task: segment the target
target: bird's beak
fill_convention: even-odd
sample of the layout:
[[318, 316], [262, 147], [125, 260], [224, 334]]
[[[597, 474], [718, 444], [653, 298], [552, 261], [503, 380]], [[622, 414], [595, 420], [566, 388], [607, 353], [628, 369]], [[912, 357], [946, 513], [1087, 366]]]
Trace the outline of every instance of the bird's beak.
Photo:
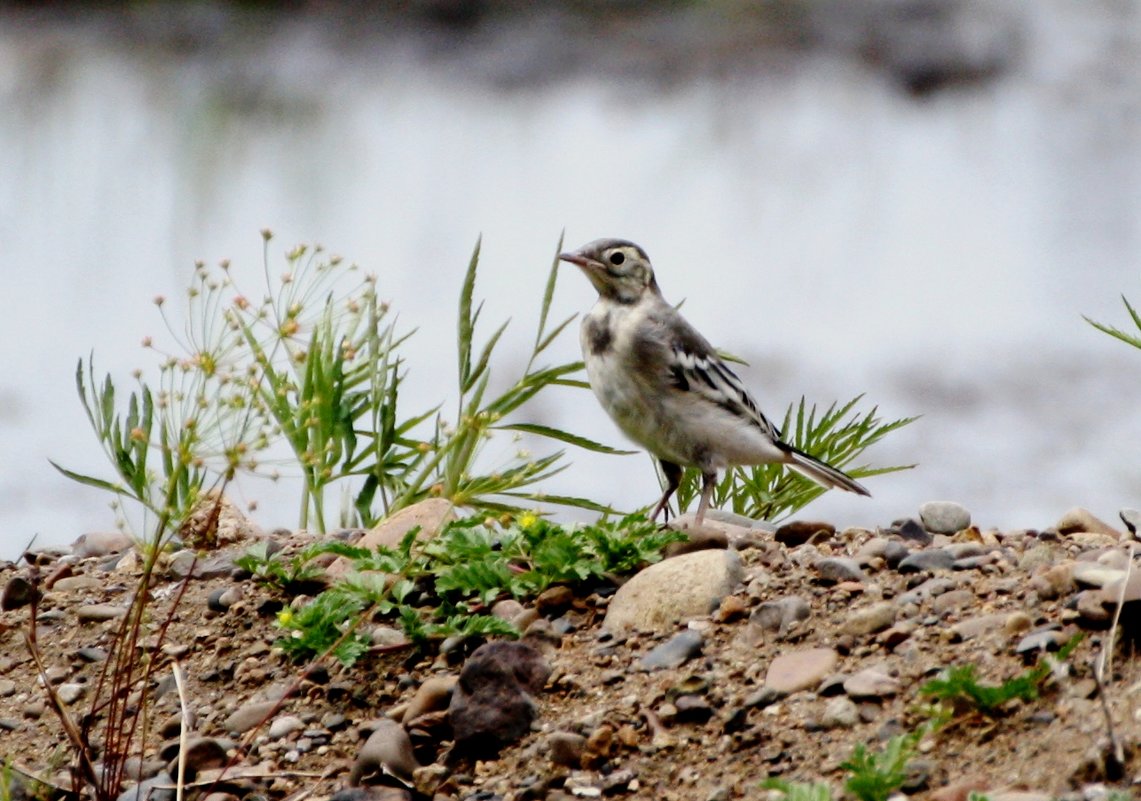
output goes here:
[[588, 258], [582, 255], [578, 252], [567, 252], [559, 254], [558, 259], [571, 263], [581, 268], [586, 268], [590, 262]]

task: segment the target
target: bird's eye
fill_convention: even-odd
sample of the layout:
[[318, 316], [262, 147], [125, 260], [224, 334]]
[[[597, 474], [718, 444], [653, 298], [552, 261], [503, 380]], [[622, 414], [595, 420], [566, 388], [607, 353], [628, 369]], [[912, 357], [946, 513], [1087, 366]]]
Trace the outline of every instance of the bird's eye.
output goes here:
[[616, 266], [622, 264], [625, 260], [625, 255], [621, 252], [613, 252], [609, 257], [610, 263]]

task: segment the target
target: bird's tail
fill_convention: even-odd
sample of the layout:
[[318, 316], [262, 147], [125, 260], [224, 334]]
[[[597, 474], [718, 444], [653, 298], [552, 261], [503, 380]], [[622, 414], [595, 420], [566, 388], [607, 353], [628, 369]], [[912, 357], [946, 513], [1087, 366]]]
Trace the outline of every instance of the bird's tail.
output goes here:
[[825, 488], [837, 488], [857, 494], [870, 497], [870, 492], [864, 487], [842, 471], [798, 449], [788, 446], [787, 454], [789, 467]]

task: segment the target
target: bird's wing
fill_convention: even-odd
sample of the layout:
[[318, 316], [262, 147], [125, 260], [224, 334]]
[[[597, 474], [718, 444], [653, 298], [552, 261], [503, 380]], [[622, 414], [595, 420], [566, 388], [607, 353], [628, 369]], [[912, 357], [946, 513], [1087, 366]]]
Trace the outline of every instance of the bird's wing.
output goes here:
[[694, 393], [728, 412], [754, 424], [775, 441], [779, 442], [781, 437], [779, 429], [765, 417], [740, 379], [717, 354], [715, 348], [671, 307], [662, 322], [670, 353], [667, 365], [674, 388], [683, 392]]

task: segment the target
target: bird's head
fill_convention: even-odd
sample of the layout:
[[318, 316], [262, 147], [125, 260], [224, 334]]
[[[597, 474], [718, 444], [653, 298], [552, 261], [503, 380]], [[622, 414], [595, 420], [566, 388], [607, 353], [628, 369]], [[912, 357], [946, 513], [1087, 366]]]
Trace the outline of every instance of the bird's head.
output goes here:
[[574, 251], [560, 254], [559, 259], [576, 265], [584, 272], [601, 297], [621, 303], [634, 303], [647, 293], [660, 294], [649, 259], [641, 247], [629, 241], [618, 239], [598, 239]]

